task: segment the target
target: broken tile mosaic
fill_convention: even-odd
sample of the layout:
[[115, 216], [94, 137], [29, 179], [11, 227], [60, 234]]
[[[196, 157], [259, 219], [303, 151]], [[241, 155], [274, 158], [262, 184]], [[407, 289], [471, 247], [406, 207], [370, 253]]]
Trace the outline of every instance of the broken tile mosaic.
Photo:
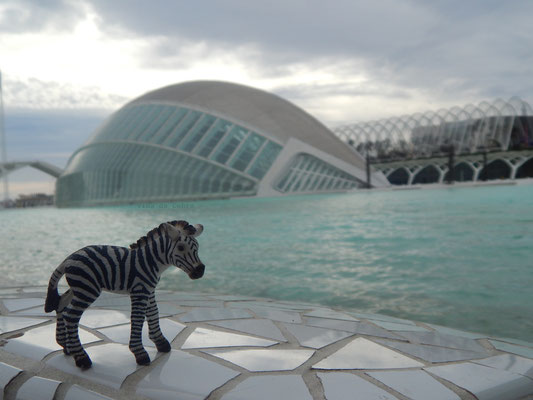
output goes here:
[[223, 350], [203, 351], [206, 353], [225, 360], [248, 370], [256, 372], [277, 371], [287, 371], [295, 369], [308, 360], [315, 352], [311, 350], [289, 349], [252, 349], [248, 350]]
[[59, 381], [44, 378], [35, 376], [27, 380], [18, 390], [16, 396], [17, 400], [48, 400], [53, 399], [58, 386], [62, 383]]
[[302, 378], [296, 375], [287, 375], [283, 376], [270, 375], [266, 376], [257, 376], [248, 378], [222, 397], [222, 400], [265, 400], [280, 399], [303, 400], [312, 400], [310, 393]]
[[420, 370], [411, 370], [407, 371], [393, 371], [367, 372], [367, 374], [410, 399], [415, 400], [460, 400], [459, 396], [425, 372]]
[[519, 398], [533, 393], [533, 380], [520, 375], [503, 370], [496, 369], [468, 362], [467, 363], [453, 364], [449, 365], [426, 368], [427, 371], [460, 387], [472, 393], [480, 400], [498, 400], [506, 398]]
[[216, 347], [235, 347], [237, 346], [242, 347], [251, 346], [264, 347], [271, 346], [279, 343], [275, 341], [253, 337], [245, 335], [224, 332], [203, 328], [196, 328], [192, 334], [187, 339], [181, 349], [207, 348]]
[[153, 366], [148, 374], [139, 382], [137, 392], [140, 395], [155, 399], [177, 399], [190, 400], [203, 399], [208, 396], [211, 392], [239, 374], [239, 373], [226, 367], [185, 352], [176, 350], [173, 350], [168, 354], [163, 355], [159, 361]]
[[357, 394], [357, 398], [368, 400], [398, 400], [396, 397], [371, 383], [356, 375], [342, 372], [334, 372], [330, 373], [319, 373], [318, 376], [322, 383], [327, 400], [346, 400], [347, 393], [352, 394]]
[[355, 339], [339, 350], [313, 366], [314, 369], [376, 369], [403, 368], [422, 367], [424, 364], [389, 349], [364, 338]]

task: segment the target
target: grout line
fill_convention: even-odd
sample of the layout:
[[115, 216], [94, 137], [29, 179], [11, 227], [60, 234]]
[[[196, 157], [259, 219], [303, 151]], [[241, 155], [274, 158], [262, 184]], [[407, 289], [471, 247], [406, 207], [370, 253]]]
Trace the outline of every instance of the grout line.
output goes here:
[[312, 370], [308, 370], [301, 375], [303, 380], [307, 387], [310, 393], [314, 400], [326, 400], [324, 388], [322, 382], [319, 378], [316, 371]]
[[226, 382], [222, 385], [211, 392], [204, 400], [220, 400], [222, 396], [226, 394], [232, 390], [236, 387], [251, 375], [250, 373], [240, 373], [240, 374]]

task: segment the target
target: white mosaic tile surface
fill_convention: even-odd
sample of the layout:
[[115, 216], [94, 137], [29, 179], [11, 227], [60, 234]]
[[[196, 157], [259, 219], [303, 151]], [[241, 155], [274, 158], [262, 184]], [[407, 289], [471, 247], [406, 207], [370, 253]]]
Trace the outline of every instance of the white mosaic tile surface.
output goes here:
[[253, 316], [250, 313], [244, 310], [238, 309], [239, 310], [220, 308], [198, 308], [183, 315], [178, 318], [183, 322], [195, 322], [210, 321], [232, 319], [245, 318], [249, 318]]
[[0, 289], [0, 296], [5, 299], [6, 298], [10, 298], [7, 296], [18, 296], [19, 294], [19, 289], [15, 288], [2, 288], [4, 289]]
[[15, 311], [9, 315], [18, 316], [32, 316], [45, 317], [49, 317], [50, 315], [51, 314], [45, 312], [43, 305], [19, 311]]
[[[40, 360], [50, 353], [63, 349], [56, 343], [55, 334], [56, 327], [55, 324], [50, 324], [45, 326], [34, 328], [25, 332], [22, 336], [9, 340], [7, 344], [4, 347], [5, 350], [11, 353], [17, 354], [23, 357], [35, 360]], [[93, 334], [80, 328], [79, 333], [80, 341], [85, 344], [101, 340]]]
[[[0, 363], [0, 385], [2, 389], [15, 377], [20, 373], [23, 371], [20, 369], [5, 363], [1, 362]], [[2, 393], [2, 390], [0, 390], [0, 393]]]
[[529, 347], [529, 348], [533, 349], [533, 342], [528, 342], [523, 340], [508, 338], [493, 338], [494, 340], [512, 344], [514, 344], [525, 347]]
[[512, 344], [507, 343], [502, 341], [490, 340], [490, 342], [496, 349], [522, 356], [524, 357], [533, 358], [533, 348]]
[[357, 338], [336, 352], [313, 366], [316, 369], [375, 369], [398, 368], [405, 368], [422, 367], [425, 365], [417, 361], [364, 338]]
[[241, 332], [272, 339], [279, 341], [285, 342], [286, 338], [282, 334], [278, 327], [270, 320], [266, 319], [242, 319], [238, 320], [216, 321], [214, 322], [210, 321], [209, 324]]
[[368, 323], [362, 322], [344, 321], [338, 320], [309, 317], [307, 319], [307, 325], [311, 326], [327, 328], [371, 336], [401, 340], [402, 338], [394, 333]]
[[250, 371], [258, 372], [275, 371], [289, 371], [298, 367], [310, 358], [315, 352], [311, 350], [291, 349], [254, 349], [252, 350], [222, 350], [204, 351], [207, 353], [225, 360], [237, 365]]
[[261, 318], [266, 318], [275, 321], [294, 323], [298, 323], [302, 322], [301, 316], [297, 312], [291, 311], [280, 310], [268, 307], [261, 307], [255, 306], [257, 307], [249, 307], [255, 314]]
[[412, 400], [460, 400], [459, 396], [425, 372], [420, 370], [415, 370], [411, 371], [393, 371], [371, 372], [366, 373], [372, 377]]
[[[92, 368], [83, 371], [75, 367], [72, 357], [65, 356], [55, 342], [55, 315], [41, 312], [47, 287], [0, 289], [0, 300], [7, 312], [0, 316], [0, 355], [32, 367], [18, 390], [17, 398], [50, 398], [67, 375], [69, 381], [59, 388], [65, 399], [79, 400], [147, 398], [156, 399], [269, 399], [283, 400], [320, 398], [325, 394], [327, 400], [346, 399], [356, 393], [362, 399], [444, 399], [473, 398], [466, 392], [474, 393], [479, 400], [492, 399], [505, 400], [533, 394], [533, 348], [530, 343], [513, 339], [497, 339], [478, 334], [430, 324], [418, 325], [412, 321], [388, 316], [332, 309], [312, 304], [300, 304], [240, 296], [162, 291], [158, 295], [161, 329], [173, 347], [169, 354], [158, 353], [147, 336], [147, 326], [143, 332], [143, 342], [152, 359], [151, 365], [139, 367], [128, 348], [130, 329], [128, 296], [105, 293], [83, 315], [80, 336], [93, 362]], [[0, 363], [0, 393], [22, 370], [6, 363]], [[50, 380], [37, 376], [35, 371], [46, 371]], [[438, 379], [446, 381], [444, 386]]]
[[405, 353], [432, 363], [436, 363], [469, 360], [487, 357], [486, 351], [480, 351], [476, 352], [472, 351], [455, 349], [433, 346], [386, 340], [376, 339], [374, 340], [377, 342], [401, 351]]
[[352, 333], [322, 328], [312, 327], [296, 324], [285, 324], [285, 326], [290, 333], [295, 337], [302, 346], [318, 349], [353, 335]]
[[170, 354], [164, 355], [161, 360], [157, 363], [138, 385], [137, 393], [153, 399], [164, 400], [184, 399], [183, 400], [203, 399], [209, 395], [213, 390], [222, 385], [239, 374], [239, 373], [226, 367], [193, 355], [180, 351], [173, 350]]
[[305, 316], [322, 318], [335, 319], [351, 321], [357, 321], [359, 320], [353, 317], [352, 317], [347, 314], [326, 309], [317, 309], [310, 312], [304, 314]]
[[9, 312], [12, 312], [32, 307], [39, 306], [44, 306], [44, 298], [23, 298], [19, 299], [3, 299], [3, 305], [7, 308]]
[[533, 380], [510, 372], [472, 363], [463, 363], [427, 368], [425, 370], [431, 373], [471, 392], [480, 400], [498, 400], [507, 398], [514, 399], [518, 399], [524, 396], [533, 394]]
[[474, 360], [475, 363], [487, 366], [498, 369], [507, 371], [529, 377], [529, 378], [533, 379], [533, 360], [511, 354], [503, 354], [479, 360]]
[[[117, 389], [120, 387], [125, 378], [140, 368], [135, 362], [134, 357], [126, 345], [111, 343], [85, 348], [92, 360], [93, 365], [89, 370], [82, 370], [76, 367], [74, 361], [73, 357], [67, 356], [63, 354], [59, 354], [49, 359], [46, 363], [51, 366], [68, 373]], [[156, 352], [148, 347], [147, 351], [153, 361]]]
[[17, 400], [48, 400], [53, 399], [58, 386], [62, 382], [35, 376], [25, 382], [18, 390], [16, 396]]
[[362, 399], [369, 400], [397, 400], [397, 398], [391, 394], [356, 375], [350, 373], [338, 372], [333, 373], [319, 373], [318, 376], [322, 382], [327, 400], [345, 400], [351, 396]]
[[480, 352], [485, 352], [483, 346], [473, 339], [467, 338], [435, 332], [398, 332], [398, 334], [407, 339], [412, 343], [416, 343], [450, 348]]
[[392, 331], [401, 331], [424, 332], [428, 332], [429, 330], [419, 326], [415, 325], [405, 324], [401, 323], [390, 322], [374, 320], [373, 323], [385, 329]]
[[366, 319], [372, 321], [381, 321], [397, 323], [402, 324], [413, 325], [417, 325], [412, 321], [403, 319], [389, 316], [387, 315], [374, 314], [364, 313], [359, 313], [349, 312], [349, 314], [361, 319]]
[[200, 327], [195, 329], [193, 333], [187, 338], [186, 342], [182, 345], [182, 349], [208, 348], [219, 347], [245, 347], [249, 346], [262, 347], [268, 347], [276, 344], [279, 342], [260, 338], [256, 338], [246, 335], [217, 331], [210, 329]]
[[266, 400], [279, 399], [312, 400], [310, 393], [302, 378], [296, 375], [288, 375], [282, 376], [271, 375], [267, 376], [259, 376], [247, 378], [244, 382], [240, 383], [238, 386], [222, 397], [222, 400]]
[[226, 306], [230, 308], [251, 308], [249, 309], [258, 308], [266, 308], [282, 310], [289, 311], [294, 311], [298, 312], [303, 311], [308, 311], [313, 310], [317, 306], [294, 304], [296, 303], [289, 303], [269, 301], [242, 301], [242, 298], [241, 301], [235, 302], [229, 302]]
[[98, 328], [117, 325], [120, 324], [130, 324], [130, 319], [129, 312], [125, 311], [105, 310], [98, 310], [94, 308], [88, 308], [83, 314], [80, 321], [80, 325], [86, 326], [92, 328]]
[[83, 388], [77, 385], [73, 385], [68, 391], [65, 396], [65, 400], [113, 400], [108, 397]]
[[207, 300], [180, 300], [175, 302], [176, 304], [180, 306], [193, 307], [201, 307], [218, 308], [222, 308], [223, 306], [223, 301]]
[[486, 338], [487, 336], [482, 334], [467, 332], [447, 327], [431, 324], [425, 324], [432, 328], [441, 333], [468, 338], [471, 339], [475, 339]]
[[11, 332], [20, 329], [26, 328], [40, 324], [42, 324], [50, 319], [40, 319], [24, 318], [12, 316], [0, 316], [0, 334]]

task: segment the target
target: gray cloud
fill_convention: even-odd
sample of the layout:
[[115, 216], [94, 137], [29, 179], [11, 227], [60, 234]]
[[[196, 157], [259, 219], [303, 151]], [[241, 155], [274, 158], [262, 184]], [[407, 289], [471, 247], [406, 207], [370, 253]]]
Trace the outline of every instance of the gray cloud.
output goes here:
[[[243, 0], [219, 0], [194, 2], [170, 0], [147, 2], [143, 0], [88, 0], [84, 3], [61, 0], [34, 1], [21, 0], [5, 2], [0, 9], [0, 31], [19, 32], [59, 29], [67, 31], [90, 10], [96, 13], [99, 27], [114, 38], [147, 38], [149, 45], [140, 53], [139, 64], [148, 68], [183, 70], [191, 67], [197, 60], [215, 56], [224, 60], [238, 59], [245, 64], [252, 78], [289, 77], [294, 65], [305, 65], [309, 68], [321, 68], [326, 64], [335, 70], [339, 80], [363, 73], [378, 87], [390, 86], [389, 92], [417, 88], [445, 101], [456, 99], [460, 103], [467, 100], [510, 95], [529, 96], [532, 88], [533, 37], [530, 33], [530, 17], [533, 13], [533, 3], [514, 0], [504, 2], [493, 0], [437, 0], [429, 2], [422, 0], [385, 0], [378, 2], [339, 0], [328, 2], [305, 0], [254, 2]], [[60, 102], [80, 103], [82, 94], [78, 93], [72, 99], [64, 98]], [[310, 82], [308, 92], [321, 83]]]
[[160, 46], [161, 56], [174, 54], [176, 47], [172, 46], [173, 40], [185, 40], [210, 43], [212, 47], [228, 50], [237, 46], [257, 46], [266, 51], [271, 52], [273, 57], [280, 56], [300, 60], [314, 56], [335, 55], [349, 56], [398, 51], [405, 42], [414, 43], [419, 42], [436, 21], [437, 15], [409, 1], [386, 0], [372, 3], [363, 1], [341, 0], [330, 2], [307, 0], [252, 2], [244, 0], [234, 0], [202, 2], [158, 1], [156, 7], [142, 0], [120, 0], [111, 2], [103, 0], [92, 0], [91, 4], [100, 16], [102, 29], [123, 29], [134, 35], [166, 37], [168, 41]]
[[[230, 62], [236, 60], [245, 64], [249, 76], [254, 79], [291, 77], [302, 65], [311, 70], [325, 70], [337, 79], [337, 83], [313, 81], [270, 88], [276, 93], [294, 101], [325, 98], [329, 96], [378, 97], [410, 100], [418, 93], [434, 100], [436, 104], [449, 103], [462, 104], [487, 98], [518, 96], [527, 97], [532, 94], [533, 35], [529, 34], [533, 3], [520, 1], [475, 0], [466, 2], [462, 0], [386, 0], [375, 2], [344, 0], [325, 2], [310, 0], [255, 2], [244, 0], [183, 1], [163, 0], [148, 2], [144, 0], [88, 0], [84, 3], [56, 0], [39, 1], [21, 0], [3, 4], [0, 30], [35, 31], [53, 28], [67, 31], [89, 11], [96, 13], [100, 28], [113, 38], [141, 38], [146, 40], [138, 61], [140, 65], [154, 70], [161, 69], [186, 70], [198, 60], [213, 57]], [[34, 79], [12, 83], [5, 91], [6, 102], [22, 107], [43, 108], [101, 107], [111, 109], [117, 108], [128, 99], [107, 94], [96, 88], [82, 88]], [[352, 77], [364, 74], [365, 82], [353, 83]]]
[[49, 29], [62, 31], [72, 29], [76, 22], [85, 15], [85, 9], [80, 4], [65, 0], [4, 0], [0, 6], [0, 32], [17, 33], [38, 32], [44, 29]]
[[96, 87], [78, 86], [50, 81], [45, 81], [35, 78], [23, 79], [25, 80], [9, 78], [4, 80], [4, 103], [14, 108], [43, 109], [77, 109], [81, 108], [90, 109], [103, 109], [108, 110], [117, 108], [128, 100], [124, 97], [103, 92], [100, 88]]
[[187, 67], [189, 60], [188, 47], [203, 44], [199, 57], [217, 54], [242, 57], [256, 75], [281, 76], [288, 66], [304, 63], [311, 67], [322, 64], [326, 60], [330, 65], [343, 64], [348, 60], [353, 61], [354, 70], [339, 67], [339, 80], [343, 79], [342, 74], [357, 74], [363, 71], [371, 80], [397, 87], [418, 88], [445, 100], [456, 98], [460, 104], [465, 99], [517, 95], [528, 96], [531, 92], [533, 35], [529, 34], [533, 3], [514, 0], [502, 2], [492, 0], [462, 1], [387, 0], [378, 2], [343, 0], [328, 2], [305, 0], [258, 2], [235, 0], [199, 2], [160, 1], [154, 4], [142, 0], [120, 1], [91, 0], [92, 7], [100, 15], [102, 28], [112, 32], [154, 38], [153, 47], [145, 54], [151, 65], [173, 68]]
[[32, 160], [37, 159], [50, 162], [60, 167], [64, 167], [68, 158], [73, 151], [84, 143], [92, 132], [103, 122], [108, 113], [96, 110], [44, 110], [7, 108], [5, 114], [5, 122], [6, 144], [9, 160]]

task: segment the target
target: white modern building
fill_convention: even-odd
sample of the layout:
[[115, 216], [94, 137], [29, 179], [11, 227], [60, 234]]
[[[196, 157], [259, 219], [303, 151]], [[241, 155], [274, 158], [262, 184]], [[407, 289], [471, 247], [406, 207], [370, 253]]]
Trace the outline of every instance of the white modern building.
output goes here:
[[[345, 191], [366, 186], [366, 161], [350, 146], [344, 143], [319, 121], [295, 105], [271, 93], [238, 84], [214, 81], [194, 81], [168, 86], [145, 94], [127, 104], [110, 116], [86, 143], [74, 152], [56, 184], [56, 203], [59, 207], [170, 201], [248, 196], [276, 196], [297, 193], [316, 193]], [[372, 172], [371, 181], [373, 186], [388, 186], [388, 182], [382, 172]]]

